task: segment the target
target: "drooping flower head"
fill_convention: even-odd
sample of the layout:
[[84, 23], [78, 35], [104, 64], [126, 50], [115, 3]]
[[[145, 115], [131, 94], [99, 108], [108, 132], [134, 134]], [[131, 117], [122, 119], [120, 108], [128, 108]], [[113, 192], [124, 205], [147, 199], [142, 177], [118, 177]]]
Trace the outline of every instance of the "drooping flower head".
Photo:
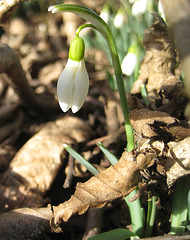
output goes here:
[[81, 108], [84, 102], [88, 92], [89, 86], [89, 79], [88, 74], [85, 67], [84, 59], [84, 55], [85, 47], [83, 39], [77, 36], [77, 37], [72, 40], [69, 51], [69, 58], [64, 69], [61, 74], [58, 80], [57, 87], [57, 92], [59, 104], [62, 110], [62, 111], [66, 112], [67, 111], [71, 108], [72, 112], [75, 113]]
[[127, 75], [128, 76], [132, 75], [135, 69], [135, 67], [137, 63], [136, 47], [135, 45], [131, 45], [128, 50], [128, 52], [126, 56], [124, 58], [121, 65], [122, 70], [123, 74]]
[[114, 25], [116, 28], [120, 28], [124, 25], [125, 19], [125, 13], [123, 9], [124, 8], [120, 8], [117, 13], [114, 19]]

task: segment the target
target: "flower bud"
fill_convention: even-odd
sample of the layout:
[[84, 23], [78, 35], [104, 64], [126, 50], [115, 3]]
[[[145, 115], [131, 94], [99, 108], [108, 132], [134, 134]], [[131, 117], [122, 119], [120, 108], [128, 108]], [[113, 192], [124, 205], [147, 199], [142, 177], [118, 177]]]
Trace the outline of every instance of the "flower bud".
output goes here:
[[103, 8], [100, 14], [100, 16], [107, 24], [109, 21], [110, 15], [109, 6], [110, 5], [106, 4], [103, 6]]
[[123, 74], [127, 75], [128, 76], [132, 75], [134, 71], [137, 61], [136, 51], [136, 47], [133, 45], [132, 44], [129, 48], [127, 55], [125, 56], [122, 62], [121, 66]]
[[123, 8], [119, 9], [114, 19], [114, 25], [116, 28], [120, 28], [124, 25], [125, 19], [125, 15], [123, 9], [121, 9]]
[[69, 58], [74, 61], [81, 61], [84, 57], [85, 45], [83, 39], [79, 37], [75, 37], [72, 41], [70, 45], [69, 54]]

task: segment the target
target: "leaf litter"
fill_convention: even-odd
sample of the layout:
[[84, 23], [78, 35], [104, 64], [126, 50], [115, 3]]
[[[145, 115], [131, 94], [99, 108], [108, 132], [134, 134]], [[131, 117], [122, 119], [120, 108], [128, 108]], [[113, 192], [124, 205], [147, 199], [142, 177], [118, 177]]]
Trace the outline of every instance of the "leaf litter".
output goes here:
[[[23, 30], [22, 37], [16, 36], [18, 41], [12, 48], [18, 52], [21, 48], [20, 56], [21, 60], [30, 53], [35, 52], [36, 56], [26, 61], [22, 61], [22, 69], [27, 69], [26, 76], [34, 90], [34, 98], [54, 102], [49, 110], [40, 113], [37, 104], [31, 105], [23, 91], [22, 86], [15, 82], [13, 74], [8, 74], [8, 80], [5, 75], [1, 84], [1, 128], [5, 130], [1, 142], [1, 178], [0, 187], [1, 199], [0, 232], [6, 233], [6, 239], [24, 239], [28, 238], [35, 239], [42, 236], [51, 230], [60, 231], [60, 225], [62, 221], [66, 222], [74, 215], [83, 214], [90, 208], [95, 207], [100, 208], [117, 199], [121, 199], [130, 193], [136, 186], [141, 184], [142, 178], [147, 179], [147, 186], [151, 188], [149, 183], [157, 178], [154, 188], [160, 183], [167, 182], [167, 191], [171, 189], [177, 179], [190, 173], [190, 161], [189, 157], [190, 145], [190, 134], [188, 124], [183, 115], [186, 99], [183, 84], [176, 73], [176, 52], [166, 26], [160, 18], [156, 18], [155, 22], [145, 34], [143, 45], [146, 52], [144, 60], [141, 65], [141, 72], [128, 97], [131, 111], [130, 120], [134, 130], [136, 142], [138, 146], [135, 150], [129, 153], [120, 149], [119, 145], [125, 145], [124, 138], [124, 131], [120, 131], [123, 124], [117, 93], [110, 96], [111, 89], [105, 95], [102, 85], [105, 89], [110, 89], [105, 80], [105, 75], [100, 74], [104, 69], [103, 65], [98, 67], [97, 80], [101, 82], [96, 84], [96, 74], [92, 73], [91, 86], [89, 95], [83, 108], [75, 117], [69, 113], [63, 116], [55, 109], [56, 101], [51, 98], [56, 93], [55, 86], [55, 78], [52, 74], [47, 81], [43, 79], [52, 68], [52, 62], [56, 61], [57, 74], [61, 71], [60, 66], [60, 56], [66, 57], [66, 53], [56, 45], [57, 56], [53, 56], [53, 52], [49, 48], [49, 44], [55, 44], [53, 36], [50, 36], [50, 42], [42, 40], [41, 45], [38, 30], [32, 35]], [[56, 177], [64, 174], [64, 168], [67, 164], [67, 155], [63, 147], [63, 143], [74, 146], [91, 161], [98, 165], [103, 157], [95, 143], [102, 137], [107, 137], [107, 146], [117, 150], [116, 155], [121, 157], [118, 163], [103, 170], [96, 176], [84, 175], [83, 169], [78, 170], [83, 173], [76, 184], [76, 190], [72, 189], [72, 193], [68, 192], [69, 197], [63, 201], [58, 199], [59, 205], [54, 207], [49, 194], [55, 186]], [[150, 104], [147, 109], [139, 97], [140, 83], [146, 83]], [[32, 230], [37, 232], [35, 236], [27, 230], [31, 220], [34, 224]], [[12, 32], [5, 33], [2, 38], [11, 40]], [[10, 127], [6, 127], [8, 114], [10, 116], [8, 122], [14, 126], [10, 132]], [[38, 52], [48, 51], [48, 60]], [[38, 59], [42, 70], [37, 69], [36, 59]], [[75, 162], [72, 173], [75, 179], [75, 171], [77, 163]], [[91, 140], [89, 155], [86, 147]], [[88, 67], [90, 71], [94, 70], [90, 62]], [[121, 136], [115, 135], [115, 130], [119, 132]], [[48, 203], [52, 203], [52, 207], [46, 207]], [[60, 32], [56, 38], [61, 40]], [[26, 225], [19, 223], [26, 220]], [[11, 229], [14, 224], [16, 231]], [[54, 21], [55, 29], [58, 25]], [[103, 79], [99, 80], [99, 76], [103, 76]], [[26, 45], [26, 35], [28, 39]], [[96, 55], [96, 51], [91, 53]]]

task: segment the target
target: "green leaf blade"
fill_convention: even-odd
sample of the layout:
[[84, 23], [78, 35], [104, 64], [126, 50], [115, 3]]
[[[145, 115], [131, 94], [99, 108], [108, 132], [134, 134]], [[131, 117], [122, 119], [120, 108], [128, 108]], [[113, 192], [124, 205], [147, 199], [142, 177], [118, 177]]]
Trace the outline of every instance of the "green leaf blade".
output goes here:
[[66, 144], [63, 144], [64, 148], [78, 161], [90, 171], [93, 175], [97, 175], [99, 172], [94, 166], [85, 159], [73, 149]]
[[112, 153], [100, 142], [98, 142], [98, 144], [101, 150], [105, 155], [108, 159], [112, 165], [113, 165], [118, 162], [118, 160], [116, 156]]
[[136, 234], [132, 232], [127, 229], [122, 228], [118, 228], [118, 229], [111, 230], [107, 232], [99, 234], [96, 236], [91, 237], [87, 240], [124, 240], [133, 236], [136, 236]]

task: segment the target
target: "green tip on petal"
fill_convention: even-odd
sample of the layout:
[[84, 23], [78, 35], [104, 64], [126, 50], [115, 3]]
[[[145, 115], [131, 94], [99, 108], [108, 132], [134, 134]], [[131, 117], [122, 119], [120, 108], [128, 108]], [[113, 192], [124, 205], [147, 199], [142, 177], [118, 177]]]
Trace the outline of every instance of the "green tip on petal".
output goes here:
[[50, 12], [54, 13], [59, 12], [59, 9], [55, 7], [57, 6], [51, 6], [48, 8], [48, 12]]
[[52, 10], [54, 6], [50, 6], [48, 9], [48, 12], [52, 11]]
[[81, 61], [84, 57], [85, 45], [83, 39], [79, 37], [75, 37], [72, 41], [70, 45], [69, 54], [69, 58], [74, 61]]

